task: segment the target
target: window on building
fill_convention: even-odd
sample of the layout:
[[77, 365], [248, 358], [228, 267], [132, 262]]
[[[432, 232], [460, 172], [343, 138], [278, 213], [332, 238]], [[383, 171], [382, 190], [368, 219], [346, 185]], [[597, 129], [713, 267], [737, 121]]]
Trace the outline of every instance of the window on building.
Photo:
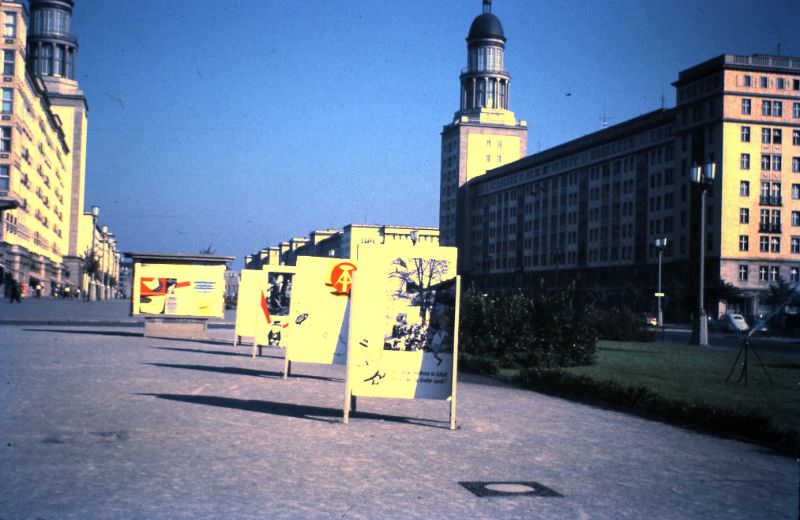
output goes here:
[[770, 128], [762, 128], [762, 144], [770, 144], [771, 142], [771, 137], [772, 133]]
[[792, 211], [791, 216], [791, 225], [794, 227], [800, 227], [800, 211]]
[[796, 200], [800, 200], [800, 184], [792, 184], [792, 199]]
[[10, 153], [12, 144], [11, 137], [11, 127], [0, 127], [0, 152]]
[[769, 252], [769, 237], [765, 236], [760, 236], [759, 245], [759, 251], [762, 252]]
[[9, 191], [10, 185], [9, 165], [0, 165], [0, 191]]
[[751, 100], [747, 98], [743, 98], [742, 101], [741, 107], [741, 111], [743, 115], [750, 115], [751, 113]]
[[750, 127], [748, 126], [742, 126], [740, 135], [742, 143], [743, 142], [750, 142]]
[[760, 282], [764, 282], [768, 281], [768, 270], [767, 266], [759, 266], [759, 280]]
[[16, 37], [17, 23], [17, 16], [15, 12], [4, 12], [4, 38], [12, 38]]
[[777, 129], [773, 129], [773, 136], [772, 140], [773, 144], [782, 144], [782, 131], [783, 130], [775, 128]]
[[791, 253], [794, 254], [800, 254], [800, 237], [792, 237], [791, 240]]
[[780, 155], [773, 155], [772, 158], [772, 170], [775, 171], [781, 171], [782, 169], [782, 156]]
[[744, 75], [743, 78], [743, 85], [746, 87], [751, 87], [752, 85], [752, 77], [749, 75]]
[[800, 173], [800, 157], [793, 157], [792, 160], [792, 172], [795, 173]]
[[759, 223], [762, 230], [765, 230], [769, 225], [769, 221], [770, 213], [768, 209], [761, 209], [760, 212], [760, 219]]
[[793, 105], [792, 117], [795, 119], [800, 119], [800, 102], [794, 102]]
[[762, 116], [768, 116], [772, 115], [772, 102], [769, 100], [762, 100]]
[[4, 49], [3, 52], [4, 61], [3, 66], [3, 75], [8, 76], [13, 76], [15, 67], [15, 51], [12, 49]]
[[14, 90], [11, 88], [2, 88], [2, 112], [7, 114], [13, 112], [13, 102]]
[[780, 90], [782, 90], [786, 88], [785, 78], [777, 78], [776, 81], [776, 88]]
[[745, 252], [749, 250], [749, 236], [747, 235], [740, 235], [739, 238], [739, 251], [741, 251]]
[[771, 162], [771, 156], [768, 154], [762, 154], [761, 159], [761, 170], [764, 171], [768, 171], [770, 170]]
[[749, 276], [749, 267], [746, 265], [739, 265], [739, 269], [738, 280], [741, 281], [747, 281]]
[[772, 115], [776, 117], [782, 117], [782, 101], [773, 101], [772, 104]]
[[771, 266], [769, 269], [769, 280], [772, 282], [776, 282], [778, 281], [780, 277], [779, 268], [778, 266]]
[[790, 282], [800, 282], [800, 268], [795, 267], [791, 267], [793, 268], [790, 268]]
[[793, 145], [800, 145], [800, 129], [796, 129], [794, 130], [793, 131], [792, 139], [793, 141]]
[[740, 165], [741, 169], [745, 170], [749, 170], [750, 168], [750, 154], [748, 153], [742, 153], [740, 159]]
[[747, 208], [740, 208], [740, 224], [748, 224], [749, 222], [749, 209]]
[[770, 242], [770, 252], [775, 253], [779, 253], [780, 251], [780, 237], [771, 237]]
[[761, 76], [759, 79], [759, 84], [760, 88], [768, 88], [768, 78], [765, 76]]
[[740, 184], [740, 196], [747, 197], [748, 197], [750, 192], [749, 187], [749, 181], [741, 181]]

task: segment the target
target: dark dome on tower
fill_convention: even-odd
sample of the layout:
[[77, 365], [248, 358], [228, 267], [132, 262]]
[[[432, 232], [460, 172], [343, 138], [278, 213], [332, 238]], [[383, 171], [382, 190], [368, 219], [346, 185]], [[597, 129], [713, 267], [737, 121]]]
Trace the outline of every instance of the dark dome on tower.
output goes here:
[[474, 19], [469, 31], [467, 39], [469, 41], [484, 39], [498, 39], [506, 42], [501, 22], [498, 17], [491, 13], [485, 12]]

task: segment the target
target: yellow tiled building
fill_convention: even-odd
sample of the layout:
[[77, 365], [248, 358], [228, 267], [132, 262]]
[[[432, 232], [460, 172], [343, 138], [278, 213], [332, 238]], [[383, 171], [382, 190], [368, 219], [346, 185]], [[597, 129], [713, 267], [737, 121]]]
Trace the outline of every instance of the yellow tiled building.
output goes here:
[[[40, 294], [57, 294], [67, 287], [84, 292], [91, 286], [91, 296], [101, 298], [112, 293], [111, 288], [118, 275], [118, 264], [106, 264], [104, 259], [119, 258], [115, 249], [105, 254], [104, 248], [117, 247], [113, 235], [98, 228], [95, 214], [87, 227], [84, 207], [87, 124], [87, 102], [75, 78], [77, 40], [70, 30], [73, 0], [30, 0], [30, 16], [20, 2], [0, 2], [3, 21], [2, 113], [0, 117], [0, 216], [0, 283], [12, 280], [21, 284], [24, 295], [31, 294], [38, 288]], [[105, 263], [92, 279], [84, 270], [88, 256], [98, 261]], [[95, 234], [100, 234], [99, 240], [91, 240]]]

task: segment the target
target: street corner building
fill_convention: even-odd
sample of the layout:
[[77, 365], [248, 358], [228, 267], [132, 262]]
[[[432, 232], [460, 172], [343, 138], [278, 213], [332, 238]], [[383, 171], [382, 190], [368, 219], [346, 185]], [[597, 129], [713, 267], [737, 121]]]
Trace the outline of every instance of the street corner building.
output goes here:
[[676, 103], [526, 157], [526, 125], [509, 111], [509, 75], [502, 64], [507, 40], [500, 21], [491, 11], [491, 0], [484, 0], [484, 12], [474, 20], [467, 36], [467, 66], [461, 73], [460, 109], [442, 132], [440, 216], [441, 243], [459, 246], [459, 271], [466, 280], [491, 289], [534, 288], [572, 284], [621, 293], [627, 284], [655, 288], [660, 239], [668, 238], [663, 252], [667, 296], [696, 291], [700, 238], [700, 190], [689, 180], [692, 165], [715, 163], [717, 176], [707, 190], [705, 229], [705, 278], [713, 283], [725, 282], [735, 286], [741, 296], [737, 301], [713, 301], [715, 312], [738, 311], [752, 316], [772, 310], [766, 299], [771, 284], [800, 281], [800, 57], [768, 55], [722, 55], [682, 71], [674, 82]]
[[76, 79], [77, 39], [70, 29], [74, 0], [30, 0], [30, 11], [21, 3], [0, 1], [3, 24], [2, 55], [2, 112], [0, 116], [0, 283], [7, 291], [11, 281], [20, 284], [24, 296], [81, 294], [101, 299], [113, 296], [119, 274], [119, 256], [114, 234], [98, 223], [99, 207], [85, 212], [87, 120], [88, 107], [87, 100]]

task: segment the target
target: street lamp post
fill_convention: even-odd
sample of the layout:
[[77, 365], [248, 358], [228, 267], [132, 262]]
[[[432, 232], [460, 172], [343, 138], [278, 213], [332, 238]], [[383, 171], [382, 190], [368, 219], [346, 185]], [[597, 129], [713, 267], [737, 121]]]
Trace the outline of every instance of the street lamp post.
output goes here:
[[654, 244], [658, 251], [658, 266], [657, 287], [657, 291], [655, 295], [657, 299], [657, 327], [663, 329], [663, 323], [662, 300], [664, 296], [662, 289], [662, 266], [663, 252], [668, 243], [668, 237], [662, 237], [655, 240]]
[[716, 173], [716, 163], [709, 162], [702, 165], [693, 165], [690, 170], [690, 180], [700, 188], [699, 249], [698, 311], [696, 319], [697, 323], [692, 332], [692, 344], [703, 346], [708, 346], [708, 328], [707, 317], [704, 304], [705, 252], [706, 214], [705, 203], [707, 189], [713, 184]]
[[[91, 239], [91, 247], [90, 252], [92, 260], [96, 260], [95, 253], [95, 237], [97, 220], [99, 216], [100, 206], [92, 206], [91, 209], [92, 220]], [[97, 273], [87, 273], [88, 275], [86, 300], [97, 299], [92, 297], [93, 289], [93, 283], [92, 276]]]

